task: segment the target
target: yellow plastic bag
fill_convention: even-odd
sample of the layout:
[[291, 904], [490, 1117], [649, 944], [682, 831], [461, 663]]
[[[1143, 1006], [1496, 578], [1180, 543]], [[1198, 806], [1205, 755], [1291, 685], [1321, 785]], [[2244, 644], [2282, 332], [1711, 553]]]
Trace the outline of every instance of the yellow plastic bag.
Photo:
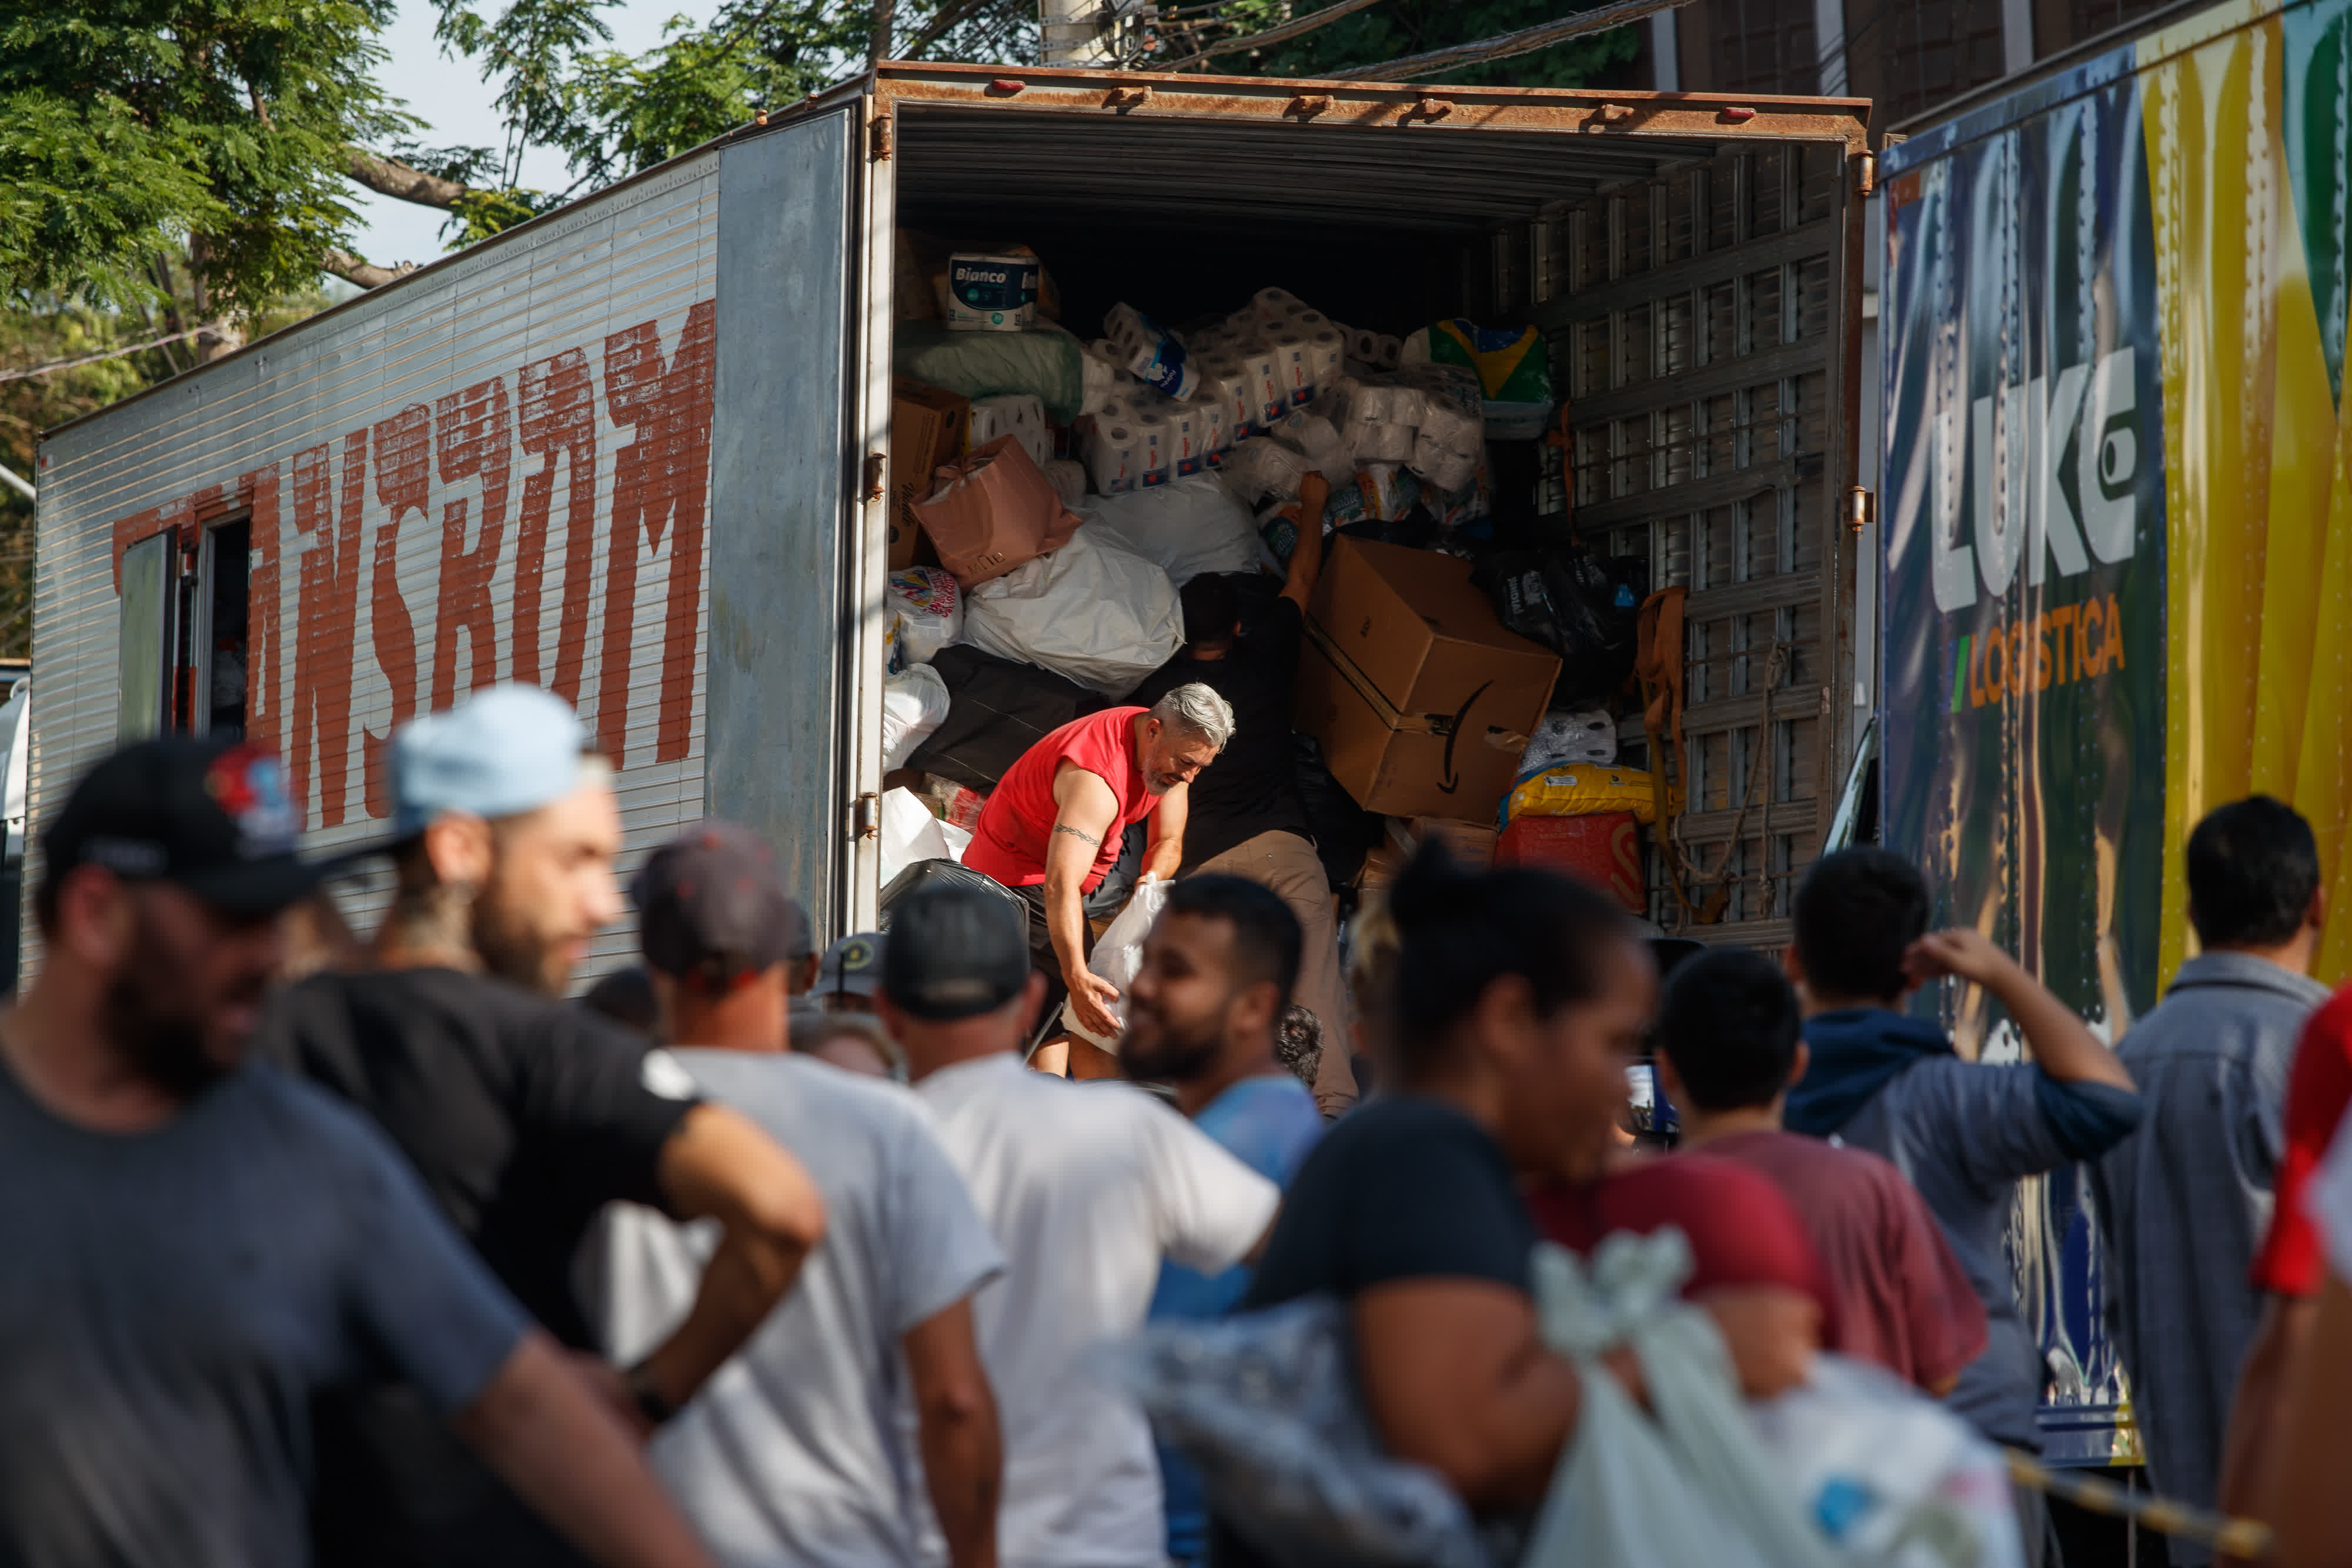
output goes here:
[[[1521, 779], [1504, 803], [1500, 818], [1503, 826], [1520, 816], [1571, 816], [1631, 812], [1643, 825], [1655, 825], [1657, 803], [1651, 775], [1643, 770], [1576, 764], [1548, 768]], [[1667, 810], [1677, 813], [1681, 808], [1681, 789], [1670, 786]]]

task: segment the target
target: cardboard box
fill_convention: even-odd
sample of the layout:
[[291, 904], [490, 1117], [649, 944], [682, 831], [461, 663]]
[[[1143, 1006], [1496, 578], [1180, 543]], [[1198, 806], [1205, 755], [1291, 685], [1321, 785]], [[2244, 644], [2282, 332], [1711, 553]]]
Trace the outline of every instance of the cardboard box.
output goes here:
[[1295, 722], [1319, 741], [1332, 774], [1363, 808], [1391, 815], [1492, 823], [1558, 676], [1561, 661], [1550, 651], [1505, 630], [1470, 578], [1470, 563], [1451, 556], [1336, 537], [1309, 608], [1296, 696]]
[[923, 559], [927, 552], [910, 504], [929, 497], [936, 470], [961, 455], [966, 443], [971, 412], [970, 399], [910, 378], [894, 377], [890, 455], [887, 483], [892, 501], [887, 562], [890, 570], [936, 562]]
[[1646, 883], [1636, 817], [1628, 811], [1569, 817], [1519, 816], [1503, 831], [1496, 849], [1496, 864], [1537, 864], [1572, 875], [1614, 896], [1632, 915], [1647, 916]]
[[1392, 845], [1408, 856], [1417, 852], [1422, 844], [1433, 839], [1444, 845], [1455, 864], [1465, 869], [1484, 871], [1493, 866], [1499, 831], [1490, 823], [1474, 823], [1423, 815], [1408, 821], [1390, 818], [1387, 831]]

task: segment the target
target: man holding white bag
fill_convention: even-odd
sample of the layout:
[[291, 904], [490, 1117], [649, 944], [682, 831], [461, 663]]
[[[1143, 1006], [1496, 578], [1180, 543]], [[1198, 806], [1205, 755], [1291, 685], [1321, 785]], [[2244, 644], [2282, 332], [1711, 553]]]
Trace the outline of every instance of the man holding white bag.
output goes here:
[[[1215, 759], [1234, 733], [1233, 708], [1211, 688], [1195, 683], [1171, 690], [1150, 707], [1121, 706], [1084, 716], [1048, 734], [1012, 766], [988, 800], [962, 862], [1018, 893], [1031, 906], [1029, 942], [1034, 966], [1048, 978], [1049, 1004], [1066, 990], [1070, 1019], [1091, 1039], [1116, 1040], [1118, 987], [1087, 968], [1089, 921], [1114, 915], [1133, 883], [1123, 873], [1128, 830], [1150, 821], [1133, 880], [1171, 879], [1181, 863], [1191, 781]], [[1038, 1046], [1031, 1064], [1045, 1071], [1091, 1078], [1118, 1077], [1118, 1060], [1108, 1051], [1065, 1035]]]

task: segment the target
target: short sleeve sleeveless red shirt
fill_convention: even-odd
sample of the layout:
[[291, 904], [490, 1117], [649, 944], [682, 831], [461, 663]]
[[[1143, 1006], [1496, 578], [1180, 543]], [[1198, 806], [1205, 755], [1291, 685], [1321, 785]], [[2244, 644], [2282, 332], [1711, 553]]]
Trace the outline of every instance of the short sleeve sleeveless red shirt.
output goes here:
[[1133, 722], [1149, 710], [1137, 706], [1118, 706], [1082, 717], [1048, 733], [1016, 761], [988, 799], [961, 862], [1010, 887], [1042, 883], [1048, 841], [1058, 810], [1052, 792], [1060, 764], [1066, 760], [1104, 779], [1118, 801], [1118, 815], [1098, 849], [1082, 891], [1092, 893], [1118, 859], [1125, 830], [1153, 810], [1158, 799], [1148, 790], [1135, 754]]

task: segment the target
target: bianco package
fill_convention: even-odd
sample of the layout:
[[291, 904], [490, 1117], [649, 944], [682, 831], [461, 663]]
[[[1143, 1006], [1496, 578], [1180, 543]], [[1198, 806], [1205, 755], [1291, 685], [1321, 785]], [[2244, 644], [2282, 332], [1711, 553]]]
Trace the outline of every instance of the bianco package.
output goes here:
[[1054, 440], [1041, 399], [1030, 394], [1006, 394], [974, 400], [971, 405], [969, 446], [974, 450], [1003, 436], [1013, 436], [1041, 468], [1053, 458]]
[[1022, 331], [1035, 326], [1041, 265], [1034, 253], [1024, 248], [997, 252], [959, 252], [950, 256], [946, 306], [947, 326], [959, 330]]
[[891, 571], [886, 586], [886, 608], [893, 621], [891, 632], [907, 664], [929, 664], [939, 651], [961, 639], [962, 624], [961, 593], [952, 576], [940, 568], [918, 567]]
[[1178, 587], [1206, 572], [1246, 572], [1257, 564], [1257, 532], [1250, 512], [1215, 475], [1198, 474], [1150, 489], [1093, 498], [1076, 508], [1087, 520], [1085, 531], [1094, 541], [1113, 543], [1159, 565]]
[[1067, 544], [1006, 576], [973, 588], [966, 600], [965, 641], [991, 653], [1036, 664], [1106, 695], [1123, 695], [1177, 651], [1183, 640], [1181, 614], [1174, 584], [1161, 567], [1082, 527]]

